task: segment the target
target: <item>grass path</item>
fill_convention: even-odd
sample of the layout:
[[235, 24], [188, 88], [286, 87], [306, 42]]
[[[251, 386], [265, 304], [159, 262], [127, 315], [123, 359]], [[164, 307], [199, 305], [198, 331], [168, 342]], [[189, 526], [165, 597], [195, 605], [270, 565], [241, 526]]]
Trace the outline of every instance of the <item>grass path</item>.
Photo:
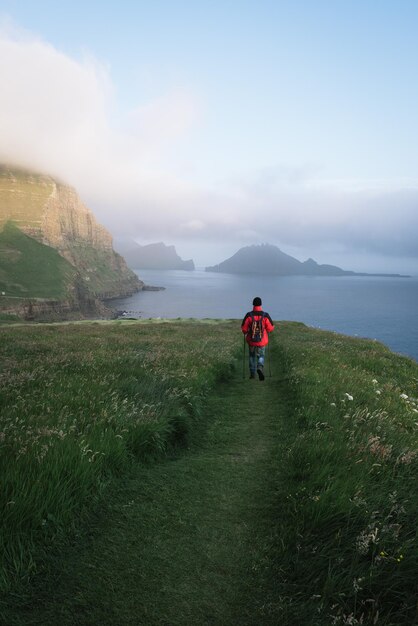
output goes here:
[[275, 499], [278, 477], [275, 463], [285, 439], [281, 436], [287, 411], [286, 384], [278, 365], [274, 364], [275, 376], [262, 382], [239, 379], [239, 373], [233, 380], [218, 386], [208, 403], [202, 418], [208, 422], [205, 431], [189, 450], [157, 464], [138, 467], [134, 474], [113, 489], [93, 521], [90, 537], [84, 537], [52, 566], [53, 582], [36, 589], [37, 600], [24, 605], [14, 624], [37, 625], [122, 625], [267, 624], [281, 623], [277, 578], [273, 563]]

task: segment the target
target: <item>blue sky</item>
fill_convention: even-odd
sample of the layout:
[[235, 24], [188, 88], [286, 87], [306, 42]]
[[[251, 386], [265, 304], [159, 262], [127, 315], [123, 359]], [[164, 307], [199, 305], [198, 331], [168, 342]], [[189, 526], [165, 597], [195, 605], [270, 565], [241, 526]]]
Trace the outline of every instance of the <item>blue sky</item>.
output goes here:
[[[418, 47], [417, 43], [418, 3], [410, 1], [242, 1], [66, 2], [24, 2], [0, 1], [1, 35], [8, 42], [2, 58], [17, 68], [12, 80], [18, 102], [32, 76], [48, 76], [50, 99], [32, 102], [33, 90], [28, 95], [28, 110], [21, 110], [22, 124], [11, 101], [7, 110], [1, 111], [5, 125], [12, 110], [1, 157], [31, 161], [60, 175], [76, 186], [100, 220], [118, 236], [135, 233], [141, 242], [160, 240], [176, 244], [183, 256], [202, 254], [197, 264], [211, 264], [243, 244], [270, 241], [302, 259], [309, 255], [323, 262], [335, 262], [355, 269], [417, 271], [418, 125]], [[70, 131], [63, 127], [70, 115], [54, 92], [54, 84], [74, 100]], [[53, 130], [43, 127], [49, 141], [38, 139], [40, 110], [55, 121]], [[254, 211], [262, 212], [264, 225], [257, 229], [252, 226]], [[26, 137], [13, 134], [13, 125], [26, 128]], [[103, 181], [103, 173], [113, 171], [113, 186]], [[100, 154], [96, 171], [93, 165], [94, 145]], [[60, 143], [66, 156], [58, 153]]]

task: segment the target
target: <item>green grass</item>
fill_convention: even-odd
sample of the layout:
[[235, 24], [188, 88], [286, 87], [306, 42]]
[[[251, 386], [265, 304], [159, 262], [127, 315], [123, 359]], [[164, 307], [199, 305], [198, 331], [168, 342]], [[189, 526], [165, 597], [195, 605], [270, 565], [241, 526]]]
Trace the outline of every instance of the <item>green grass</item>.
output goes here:
[[293, 414], [288, 416], [289, 443], [281, 471], [281, 488], [277, 495], [278, 542], [277, 557], [282, 566], [281, 585], [287, 600], [286, 611], [292, 624], [414, 624], [417, 617], [417, 596], [416, 581], [418, 570], [417, 535], [418, 503], [417, 483], [418, 437], [418, 365], [410, 359], [396, 355], [378, 343], [350, 338], [289, 323], [283, 326], [280, 341], [282, 356], [289, 378], [288, 384], [294, 407]]
[[12, 223], [8, 222], [5, 227], [0, 233], [0, 292], [4, 292], [5, 296], [0, 297], [5, 298], [17, 297], [22, 298], [62, 299], [68, 296], [68, 286], [73, 284], [78, 271], [54, 249], [40, 243], [34, 239], [25, 235]]
[[132, 290], [136, 290], [136, 276], [132, 271], [127, 268], [122, 266], [121, 257], [111, 249], [104, 249], [96, 248], [81, 242], [75, 242], [71, 245], [68, 245], [68, 251], [83, 279], [86, 287], [90, 293], [97, 297], [107, 298], [110, 293], [112, 295], [120, 293], [121, 287], [121, 279], [125, 284], [125, 288], [129, 289], [130, 284]]
[[235, 378], [217, 386], [217, 392], [208, 398], [191, 445], [186, 452], [173, 455], [154, 465], [140, 466], [116, 486], [109, 489], [107, 498], [89, 524], [89, 534], [77, 542], [77, 546], [49, 562], [50, 574], [38, 580], [32, 597], [20, 603], [19, 617], [22, 624], [100, 624], [104, 625], [147, 624], [277, 624], [279, 593], [270, 567], [269, 554], [274, 516], [271, 495], [275, 489], [276, 475], [271, 469], [280, 453], [282, 421], [277, 419], [287, 408], [282, 403], [279, 416], [274, 401], [281, 397], [274, 380], [249, 387], [247, 380]]
[[0, 311], [0, 324], [5, 323], [15, 323], [20, 321], [17, 315], [2, 313]]
[[0, 506], [2, 511], [0, 585], [3, 590], [11, 589], [36, 571], [44, 547], [71, 531], [85, 511], [91, 508], [111, 478], [126, 473], [136, 459], [147, 460], [163, 455], [174, 445], [186, 441], [203, 399], [218, 377], [230, 371], [237, 340], [224, 326], [210, 326], [210, 334], [206, 324], [167, 324], [157, 327], [145, 324], [95, 324], [0, 328], [1, 376], [2, 391], [0, 398], [0, 468], [2, 483]]
[[[274, 376], [263, 383], [241, 379], [240, 368], [232, 379], [234, 357], [241, 346], [238, 321], [163, 321], [6, 327], [0, 329], [2, 395], [0, 406], [3, 486], [3, 589], [13, 594], [5, 604], [5, 621], [9, 626], [61, 624], [246, 624], [316, 626], [335, 624], [376, 624], [386, 626], [410, 626], [416, 622], [418, 403], [418, 365], [377, 343], [315, 330], [298, 323], [278, 323], [271, 355]], [[221, 376], [228, 382], [214, 386]]]

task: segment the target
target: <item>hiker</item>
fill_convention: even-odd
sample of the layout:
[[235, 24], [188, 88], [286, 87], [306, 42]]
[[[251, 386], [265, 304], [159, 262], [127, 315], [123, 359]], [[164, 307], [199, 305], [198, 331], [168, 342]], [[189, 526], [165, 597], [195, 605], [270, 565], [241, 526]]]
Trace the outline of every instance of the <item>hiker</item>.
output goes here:
[[274, 330], [274, 325], [270, 315], [262, 310], [262, 302], [260, 297], [255, 297], [253, 301], [253, 310], [244, 316], [241, 326], [242, 331], [246, 336], [246, 340], [249, 346], [249, 359], [250, 379], [256, 378], [256, 371], [260, 381], [264, 381], [264, 368], [265, 348], [268, 343], [268, 334]]

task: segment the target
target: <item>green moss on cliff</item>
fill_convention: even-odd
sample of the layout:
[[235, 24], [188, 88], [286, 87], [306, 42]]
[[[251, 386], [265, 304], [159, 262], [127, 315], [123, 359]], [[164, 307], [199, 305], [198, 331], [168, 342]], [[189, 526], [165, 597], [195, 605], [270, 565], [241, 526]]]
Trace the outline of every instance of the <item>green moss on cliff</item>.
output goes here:
[[137, 277], [126, 265], [122, 257], [113, 251], [113, 249], [100, 249], [84, 243], [77, 242], [73, 244], [68, 248], [71, 253], [72, 258], [76, 259], [76, 264], [85, 285], [89, 292], [96, 297], [101, 298], [113, 297], [122, 293], [128, 294], [138, 290], [138, 281]]
[[25, 235], [12, 222], [8, 222], [0, 234], [0, 291], [4, 297], [60, 299], [68, 297], [69, 291], [76, 278], [77, 270], [54, 249], [40, 243], [34, 239]]

